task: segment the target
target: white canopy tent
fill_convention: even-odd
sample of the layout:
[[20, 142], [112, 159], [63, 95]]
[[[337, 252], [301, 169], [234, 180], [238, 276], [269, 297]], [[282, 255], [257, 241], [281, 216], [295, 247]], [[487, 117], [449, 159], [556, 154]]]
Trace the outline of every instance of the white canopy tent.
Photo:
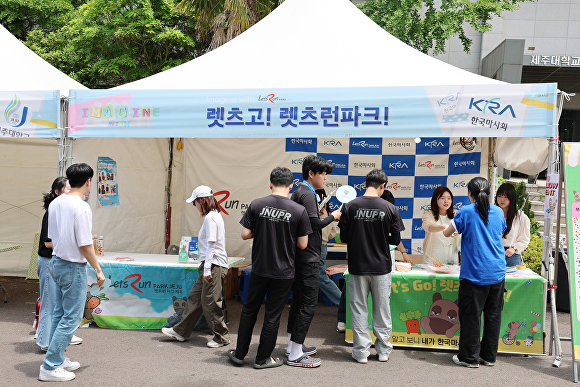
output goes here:
[[[4, 242], [11, 242], [23, 245], [22, 249], [3, 253], [0, 262], [0, 275], [26, 275], [31, 254], [33, 248], [32, 244], [35, 233], [40, 231], [41, 218], [44, 212], [41, 206], [41, 194], [48, 191], [52, 182], [57, 175], [58, 159], [58, 144], [56, 139], [17, 139], [0, 136], [0, 239]], [[0, 45], [6, 55], [0, 63], [0, 92], [9, 91], [61, 90], [63, 94], [68, 95], [68, 89], [87, 89], [83, 85], [58, 70], [29, 49], [2, 26], [0, 26]]]
[[114, 88], [128, 90], [185, 89], [214, 89], [303, 88], [401, 86], [500, 84], [504, 83], [460, 69], [417, 51], [391, 35], [372, 21], [348, 0], [287, 0], [260, 22], [230, 42], [196, 59], [161, 73]]

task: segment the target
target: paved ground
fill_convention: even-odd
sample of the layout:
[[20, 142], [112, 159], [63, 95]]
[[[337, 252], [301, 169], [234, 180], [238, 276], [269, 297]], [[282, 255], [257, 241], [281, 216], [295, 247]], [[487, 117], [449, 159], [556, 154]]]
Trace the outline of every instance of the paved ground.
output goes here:
[[[357, 363], [350, 357], [351, 346], [344, 342], [344, 335], [335, 332], [336, 318], [336, 307], [326, 307], [320, 304], [305, 344], [317, 346], [319, 350], [317, 355], [323, 359], [322, 367], [315, 369], [300, 369], [284, 365], [276, 369], [255, 370], [251, 366], [255, 355], [263, 316], [259, 316], [247, 362], [244, 367], [234, 367], [224, 354], [235, 345], [209, 350], [204, 344], [212, 337], [204, 332], [194, 332], [190, 340], [182, 343], [172, 340], [157, 331], [109, 330], [91, 326], [76, 333], [84, 339], [83, 345], [68, 348], [66, 356], [81, 363], [81, 368], [76, 371], [76, 379], [67, 384], [80, 386], [261, 386], [287, 385], [298, 386], [341, 386], [345, 385], [368, 386], [388, 385], [399, 386], [484, 386], [558, 386], [572, 383], [571, 344], [563, 341], [564, 356], [561, 368], [552, 367], [553, 356], [526, 357], [500, 354], [495, 367], [465, 368], [454, 365], [451, 360], [452, 352], [402, 349], [395, 349], [388, 363], [379, 363], [373, 355], [365, 366]], [[38, 296], [38, 282], [14, 277], [0, 277], [0, 281], [9, 293], [8, 304], [0, 303], [0, 386], [28, 386], [42, 383], [36, 380], [44, 356], [32, 339], [33, 332], [34, 304]], [[228, 304], [233, 343], [235, 342], [241, 307], [240, 301], [230, 300]], [[288, 312], [284, 311], [275, 357], [283, 355], [288, 340], [284, 330]], [[561, 336], [570, 336], [570, 314], [558, 313]]]

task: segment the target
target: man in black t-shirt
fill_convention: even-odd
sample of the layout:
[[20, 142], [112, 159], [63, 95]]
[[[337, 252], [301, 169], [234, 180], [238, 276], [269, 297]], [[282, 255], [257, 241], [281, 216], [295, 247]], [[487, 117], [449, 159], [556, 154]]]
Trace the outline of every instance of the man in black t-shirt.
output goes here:
[[293, 181], [293, 175], [289, 169], [278, 167], [271, 172], [270, 179], [271, 195], [252, 201], [240, 222], [243, 227], [241, 235], [244, 240], [253, 238], [252, 257], [252, 271], [249, 282], [247, 302], [244, 304], [240, 320], [236, 349], [228, 352], [228, 356], [234, 364], [241, 365], [248, 352], [253, 330], [259, 310], [267, 293], [264, 321], [254, 368], [268, 368], [280, 366], [284, 362], [279, 358], [272, 358], [271, 354], [275, 347], [281, 314], [287, 299], [295, 273], [295, 261], [296, 245], [301, 250], [307, 246], [308, 236], [312, 231], [306, 210], [292, 201], [288, 197]]
[[292, 194], [291, 199], [305, 208], [308, 215], [313, 232], [308, 236], [308, 245], [303, 251], [297, 251], [296, 258], [296, 274], [293, 286], [293, 297], [288, 320], [289, 346], [286, 354], [288, 358], [287, 365], [312, 368], [317, 367], [322, 363], [320, 359], [308, 357], [316, 352], [316, 347], [309, 348], [303, 345], [318, 303], [319, 285], [319, 264], [322, 240], [321, 230], [333, 221], [340, 219], [340, 211], [335, 211], [322, 221], [319, 217], [318, 205], [320, 200], [314, 190], [324, 188], [327, 174], [332, 172], [333, 164], [320, 156], [308, 155], [303, 159], [302, 170], [304, 180]]
[[347, 242], [349, 275], [348, 294], [352, 320], [353, 342], [352, 357], [360, 363], [367, 363], [372, 342], [368, 325], [368, 309], [367, 305], [369, 292], [372, 296], [373, 306], [373, 332], [376, 337], [375, 346], [379, 361], [387, 362], [393, 346], [389, 341], [392, 331], [392, 323], [390, 311], [391, 275], [392, 264], [389, 245], [398, 245], [400, 241], [400, 233], [405, 229], [396, 206], [380, 198], [388, 181], [387, 175], [381, 169], [374, 169], [366, 175], [366, 191], [364, 195], [345, 204], [339, 226], [342, 240]]

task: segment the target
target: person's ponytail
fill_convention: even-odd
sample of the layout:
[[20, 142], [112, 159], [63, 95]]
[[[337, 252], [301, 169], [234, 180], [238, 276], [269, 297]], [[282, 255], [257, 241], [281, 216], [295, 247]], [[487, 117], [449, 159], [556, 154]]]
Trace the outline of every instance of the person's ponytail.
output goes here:
[[476, 177], [471, 179], [467, 187], [472, 196], [476, 202], [476, 207], [481, 217], [485, 224], [488, 224], [489, 206], [490, 202], [489, 201], [490, 189], [489, 182], [485, 179], [481, 177]]
[[68, 179], [65, 177], [57, 177], [53, 182], [51, 189], [51, 191], [44, 194], [43, 195], [43, 208], [47, 211], [50, 204], [57, 196], [56, 191], [61, 192], [66, 185]]

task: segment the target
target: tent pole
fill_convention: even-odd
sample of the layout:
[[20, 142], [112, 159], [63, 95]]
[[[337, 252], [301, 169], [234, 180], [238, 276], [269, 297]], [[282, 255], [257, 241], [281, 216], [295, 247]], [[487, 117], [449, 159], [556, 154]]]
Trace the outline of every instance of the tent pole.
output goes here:
[[67, 168], [70, 164], [72, 157], [72, 144], [71, 140], [68, 136], [68, 112], [69, 102], [68, 97], [62, 96], [60, 102], [60, 126], [58, 142], [58, 157], [57, 176], [64, 176]]
[[173, 157], [173, 148], [174, 138], [169, 138], [169, 164], [167, 170], [166, 198], [165, 211], [165, 250], [167, 250], [171, 242], [171, 194], [172, 175]]
[[497, 189], [497, 180], [498, 170], [497, 166], [494, 161], [493, 157], [493, 153], [495, 148], [495, 144], [496, 138], [489, 138], [489, 162], [492, 166], [491, 171], [492, 176], [490, 177], [491, 185], [491, 194], [490, 203], [495, 203], [495, 193]]

